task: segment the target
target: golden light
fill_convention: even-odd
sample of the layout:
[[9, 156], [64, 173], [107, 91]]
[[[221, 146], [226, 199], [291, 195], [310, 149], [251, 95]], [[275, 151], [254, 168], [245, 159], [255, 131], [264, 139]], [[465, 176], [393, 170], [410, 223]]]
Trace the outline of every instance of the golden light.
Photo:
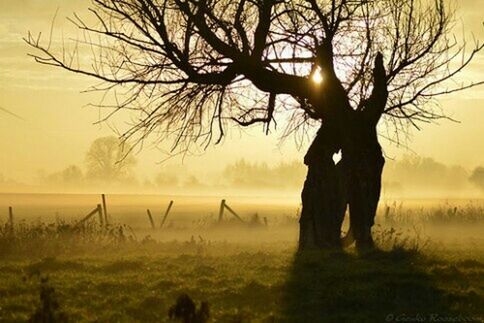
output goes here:
[[315, 69], [311, 77], [311, 79], [314, 83], [318, 84], [322, 83], [323, 79], [322, 72], [321, 74], [321, 70], [319, 67]]

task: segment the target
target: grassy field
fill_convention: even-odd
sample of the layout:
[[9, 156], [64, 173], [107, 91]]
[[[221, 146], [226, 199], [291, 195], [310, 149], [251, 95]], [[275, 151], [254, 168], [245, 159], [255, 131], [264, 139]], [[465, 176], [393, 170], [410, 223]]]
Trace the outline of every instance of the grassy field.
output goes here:
[[0, 322], [44, 321], [129, 322], [169, 322], [169, 312], [181, 295], [188, 295], [198, 308], [207, 303], [211, 322], [484, 322], [484, 255], [482, 206], [468, 203], [435, 205], [431, 207], [419, 205], [405, 207], [389, 203], [382, 205], [374, 235], [382, 251], [358, 256], [352, 249], [341, 252], [316, 252], [296, 253], [297, 224], [294, 214], [271, 219], [268, 227], [243, 226], [229, 221], [218, 226], [209, 222], [186, 221], [163, 230], [150, 230], [143, 224], [134, 229], [125, 225], [114, 225], [103, 229], [95, 221], [76, 229], [72, 221], [45, 223], [22, 221], [12, 228], [7, 222], [0, 226]]
[[138, 251], [98, 253], [94, 256], [74, 256], [52, 257], [34, 261], [17, 259], [2, 262], [0, 266], [0, 321], [5, 322], [27, 321], [41, 307], [40, 290], [46, 286], [55, 289], [51, 298], [58, 302], [59, 308], [52, 311], [63, 314], [71, 321], [126, 322], [153, 322], [168, 321], [168, 311], [180, 294], [187, 293], [196, 303], [209, 302], [211, 320], [219, 322], [371, 322], [397, 321], [397, 317], [438, 315], [442, 317], [464, 317], [482, 323], [484, 263], [474, 258], [438, 258], [401, 250], [365, 256], [348, 253], [312, 253], [295, 256], [293, 248], [271, 247], [264, 252], [248, 247], [217, 245], [200, 250], [198, 245], [181, 244], [156, 247], [180, 250], [179, 255], [150, 251], [142, 247]]

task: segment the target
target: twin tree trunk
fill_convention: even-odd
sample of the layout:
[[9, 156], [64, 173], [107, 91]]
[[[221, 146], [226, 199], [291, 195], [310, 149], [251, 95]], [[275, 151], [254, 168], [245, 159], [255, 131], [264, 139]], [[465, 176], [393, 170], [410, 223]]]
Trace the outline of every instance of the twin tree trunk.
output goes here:
[[[338, 127], [331, 123], [323, 124], [306, 155], [304, 161], [308, 168], [307, 176], [302, 193], [302, 209], [300, 221], [300, 236], [299, 249], [326, 248], [338, 248], [344, 245], [348, 246], [355, 240], [357, 248], [369, 248], [373, 247], [371, 232], [381, 191], [381, 178], [384, 162], [381, 148], [378, 142], [376, 131], [376, 124], [369, 122], [362, 114], [355, 112], [355, 117], [350, 119], [354, 121]], [[345, 239], [341, 239], [341, 228], [345, 213], [349, 207], [350, 221], [350, 231]], [[342, 159], [336, 163], [333, 159], [333, 155], [341, 150]]]
[[[331, 42], [329, 40], [318, 53], [318, 63], [322, 70], [326, 70], [326, 77], [316, 107], [324, 113], [323, 123], [305, 157], [305, 163], [308, 167], [308, 172], [302, 193], [302, 208], [300, 222], [300, 232], [299, 249], [320, 248], [338, 248], [356, 241], [356, 248], [373, 248], [371, 232], [380, 196], [382, 174], [384, 161], [376, 130], [377, 124], [384, 110], [388, 95], [385, 72], [382, 53], [378, 53], [375, 58], [375, 65], [373, 71], [373, 89], [369, 98], [361, 102], [357, 109], [352, 109], [346, 92], [334, 71]], [[347, 207], [349, 208], [350, 220], [350, 229], [347, 238], [341, 239], [341, 227]], [[337, 164], [333, 159], [333, 155], [341, 150], [341, 159]]]

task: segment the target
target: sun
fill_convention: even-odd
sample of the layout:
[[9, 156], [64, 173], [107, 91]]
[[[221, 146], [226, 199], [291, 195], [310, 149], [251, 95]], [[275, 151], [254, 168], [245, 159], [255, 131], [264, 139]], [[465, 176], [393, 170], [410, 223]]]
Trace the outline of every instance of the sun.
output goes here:
[[314, 83], [319, 85], [320, 84], [323, 82], [323, 77], [320, 67], [316, 68], [312, 74], [311, 79]]

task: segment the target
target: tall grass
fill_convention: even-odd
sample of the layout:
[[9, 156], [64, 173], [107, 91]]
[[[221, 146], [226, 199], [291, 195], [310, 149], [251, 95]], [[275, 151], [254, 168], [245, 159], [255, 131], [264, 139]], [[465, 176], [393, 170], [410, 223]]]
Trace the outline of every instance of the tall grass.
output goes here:
[[[291, 234], [297, 231], [298, 214], [282, 214], [277, 217], [269, 218], [267, 227], [260, 217], [255, 215], [244, 223], [234, 218], [225, 219], [221, 223], [211, 216], [192, 222], [192, 225], [183, 227], [171, 226], [158, 231], [153, 231], [149, 229], [136, 231], [142, 238], [138, 238], [130, 226], [120, 224], [100, 225], [91, 220], [81, 225], [60, 220], [51, 223], [35, 222], [19, 222], [12, 226], [8, 222], [0, 225], [0, 256], [9, 256], [46, 257], [61, 255], [93, 253], [100, 250], [121, 251], [142, 249], [176, 253], [182, 250], [191, 253], [202, 253], [211, 245], [224, 243], [224, 236], [238, 235], [242, 237], [247, 236], [262, 244], [267, 241], [269, 236], [277, 237], [277, 241], [290, 241], [290, 248], [296, 246], [295, 235]], [[392, 204], [383, 204], [379, 209], [374, 229], [375, 241], [386, 249], [396, 249], [419, 250], [428, 244], [428, 239], [423, 236], [421, 228], [447, 226], [451, 228], [456, 225], [470, 225], [477, 227], [484, 224], [484, 206], [471, 203], [461, 206], [446, 204], [427, 207], [412, 207], [394, 203]], [[210, 241], [210, 235], [216, 231], [217, 240]], [[168, 241], [164, 233], [169, 231], [173, 241]], [[174, 240], [182, 236], [186, 237], [182, 242]], [[195, 235], [187, 241], [187, 235]], [[162, 236], [166, 242], [159, 242]]]
[[452, 205], [447, 203], [438, 205], [431, 207], [407, 207], [402, 203], [398, 204], [395, 202], [391, 204], [386, 204], [381, 207], [378, 214], [377, 219], [382, 220], [383, 223], [389, 225], [399, 224], [412, 225], [418, 223], [441, 225], [446, 225], [484, 224], [484, 206], [474, 204], [470, 202], [463, 206]]
[[135, 240], [134, 234], [128, 226], [124, 225], [111, 225], [102, 227], [92, 222], [85, 223], [81, 226], [63, 221], [59, 221], [51, 223], [44, 223], [40, 222], [34, 223], [21, 222], [12, 226], [9, 222], [0, 227], [0, 255], [17, 254], [37, 256], [43, 251], [47, 251], [51, 254], [65, 254], [74, 251], [90, 250], [93, 246], [100, 248], [117, 245]]

